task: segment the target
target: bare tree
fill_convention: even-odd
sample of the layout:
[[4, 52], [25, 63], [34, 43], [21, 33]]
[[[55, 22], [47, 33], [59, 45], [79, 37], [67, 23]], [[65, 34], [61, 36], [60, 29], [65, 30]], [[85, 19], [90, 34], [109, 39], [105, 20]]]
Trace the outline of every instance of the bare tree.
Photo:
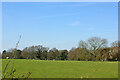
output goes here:
[[78, 48], [83, 48], [87, 49], [88, 48], [88, 44], [84, 41], [81, 40], [79, 43]]
[[107, 47], [107, 43], [108, 43], [106, 39], [102, 39], [98, 37], [93, 37], [88, 39], [88, 44], [89, 48], [92, 52], [95, 56], [95, 51], [99, 49]]
[[118, 41], [115, 41], [111, 43], [111, 47], [118, 47]]

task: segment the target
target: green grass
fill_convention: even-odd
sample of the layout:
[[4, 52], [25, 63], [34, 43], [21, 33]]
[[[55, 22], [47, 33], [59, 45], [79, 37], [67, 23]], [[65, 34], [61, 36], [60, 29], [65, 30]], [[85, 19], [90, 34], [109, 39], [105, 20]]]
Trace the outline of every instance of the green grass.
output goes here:
[[13, 61], [15, 66], [16, 72], [15, 74], [18, 75], [27, 74], [25, 73], [31, 72], [31, 74], [30, 78], [81, 78], [81, 77], [85, 78], [89, 77], [87, 78], [117, 78], [118, 76], [118, 62], [105, 62], [95, 61], [97, 62], [91, 61], [55, 61], [39, 60], [34, 60], [18, 59], [3, 59], [2, 62], [2, 69], [4, 69], [6, 64], [9, 61], [7, 60], [11, 60], [11, 62], [8, 66], [7, 72], [10, 72], [12, 65], [12, 63]]

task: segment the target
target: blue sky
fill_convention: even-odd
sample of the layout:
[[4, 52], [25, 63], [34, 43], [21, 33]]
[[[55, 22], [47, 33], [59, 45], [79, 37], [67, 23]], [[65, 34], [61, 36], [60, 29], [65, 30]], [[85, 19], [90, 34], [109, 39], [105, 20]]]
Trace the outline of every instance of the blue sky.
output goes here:
[[58, 49], [70, 49], [73, 47], [77, 47], [80, 40], [86, 40], [91, 37], [95, 36], [103, 38], [106, 38], [109, 42], [110, 43], [118, 39], [118, 3], [116, 2], [45, 2], [47, 3], [41, 2], [37, 3], [31, 2], [16, 3], [10, 2], [12, 3], [3, 3], [2, 6], [2, 14], [3, 20], [2, 34], [3, 38], [2, 39], [3, 43], [2, 50], [6, 49], [15, 48], [15, 45], [20, 35], [22, 36], [19, 46], [20, 49], [22, 49], [29, 46], [36, 45], [42, 45], [46, 47], [52, 48], [56, 47]]

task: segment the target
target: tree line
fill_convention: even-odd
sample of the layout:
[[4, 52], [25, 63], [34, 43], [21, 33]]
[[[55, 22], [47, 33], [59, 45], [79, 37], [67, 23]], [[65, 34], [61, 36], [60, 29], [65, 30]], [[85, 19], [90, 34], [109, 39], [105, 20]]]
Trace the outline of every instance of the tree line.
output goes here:
[[49, 49], [48, 47], [44, 47], [41, 45], [27, 47], [22, 50], [16, 49], [17, 48], [13, 49], [5, 50], [2, 52], [2, 59], [7, 59], [5, 58], [14, 59], [32, 59], [49, 60], [70, 60], [87, 61], [118, 61], [119, 59], [120, 54], [119, 51], [120, 49], [118, 45], [119, 42], [118, 41], [112, 42], [110, 47], [108, 47], [108, 43], [107, 39], [96, 37], [91, 37], [90, 39], [89, 37], [87, 41], [85, 41], [81, 40], [79, 43], [77, 48], [73, 48], [70, 50], [69, 51], [65, 49], [66, 50], [59, 50], [55, 48]]

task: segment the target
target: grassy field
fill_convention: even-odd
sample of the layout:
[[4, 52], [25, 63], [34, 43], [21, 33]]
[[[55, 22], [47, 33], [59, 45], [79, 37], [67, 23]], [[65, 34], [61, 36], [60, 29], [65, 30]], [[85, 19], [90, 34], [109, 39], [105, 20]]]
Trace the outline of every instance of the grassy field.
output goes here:
[[7, 72], [10, 72], [11, 69], [13, 64], [12, 64], [14, 61], [14, 66], [16, 70], [15, 74], [18, 75], [27, 74], [25, 73], [31, 72], [31, 74], [30, 78], [82, 78], [80, 77], [87, 78], [85, 77], [92, 78], [117, 78], [118, 76], [118, 62], [102, 62], [86, 61], [56, 61], [34, 60], [17, 59], [3, 59], [2, 62], [2, 69], [4, 69], [6, 64], [8, 61], [9, 60], [11, 61], [9, 65], [8, 66]]

